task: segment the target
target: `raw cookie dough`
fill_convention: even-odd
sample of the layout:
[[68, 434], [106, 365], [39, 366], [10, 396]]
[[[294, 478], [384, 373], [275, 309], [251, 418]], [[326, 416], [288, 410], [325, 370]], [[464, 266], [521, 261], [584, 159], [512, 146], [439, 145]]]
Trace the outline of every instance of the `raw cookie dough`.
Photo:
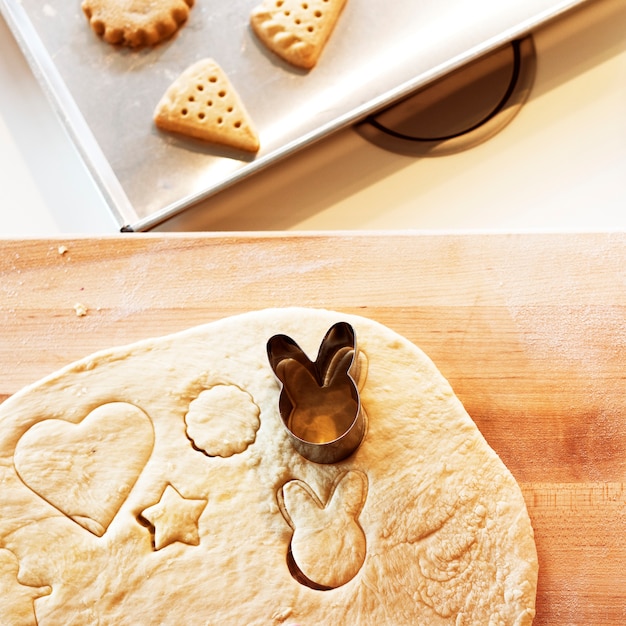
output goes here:
[[[445, 379], [422, 351], [388, 328], [365, 318], [322, 310], [291, 308], [251, 312], [170, 335], [96, 353], [20, 391], [0, 405], [0, 602], [0, 623], [51, 625], [238, 624], [247, 626], [345, 624], [461, 626], [529, 625], [533, 621], [538, 567], [533, 533], [522, 494], [514, 478], [482, 436]], [[276, 333], [288, 334], [314, 359], [325, 332], [337, 321], [348, 321], [355, 329], [361, 365], [358, 384], [367, 421], [365, 438], [355, 453], [340, 463], [322, 466], [306, 460], [293, 450], [278, 412], [279, 386], [266, 357], [266, 341]]]

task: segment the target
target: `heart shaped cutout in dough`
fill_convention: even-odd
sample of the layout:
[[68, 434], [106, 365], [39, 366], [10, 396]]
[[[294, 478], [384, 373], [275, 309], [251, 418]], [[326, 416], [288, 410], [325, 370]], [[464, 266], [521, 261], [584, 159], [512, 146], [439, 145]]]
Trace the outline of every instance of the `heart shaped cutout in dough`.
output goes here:
[[25, 485], [72, 520], [97, 536], [102, 536], [128, 496], [151, 454], [154, 443], [154, 433], [151, 420], [146, 413], [134, 405], [123, 402], [111, 402], [96, 408], [77, 424], [58, 419], [47, 419], [34, 424], [19, 440], [14, 455], [14, 464], [18, 474]]

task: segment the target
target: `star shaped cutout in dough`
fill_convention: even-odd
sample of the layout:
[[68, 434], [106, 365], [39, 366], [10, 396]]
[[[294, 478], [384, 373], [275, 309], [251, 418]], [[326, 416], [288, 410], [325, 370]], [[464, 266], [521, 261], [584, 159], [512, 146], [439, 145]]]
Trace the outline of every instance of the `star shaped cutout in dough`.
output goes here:
[[191, 545], [198, 545], [200, 541], [198, 529], [198, 521], [208, 501], [204, 499], [185, 499], [172, 485], [167, 485], [158, 503], [145, 509], [140, 515], [154, 528], [154, 548], [158, 550], [177, 541]]

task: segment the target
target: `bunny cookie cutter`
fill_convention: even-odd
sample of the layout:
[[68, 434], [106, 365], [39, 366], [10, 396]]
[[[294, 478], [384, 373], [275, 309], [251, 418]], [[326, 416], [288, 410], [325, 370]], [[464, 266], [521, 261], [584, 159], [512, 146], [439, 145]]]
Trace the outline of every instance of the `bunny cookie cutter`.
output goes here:
[[340, 322], [333, 325], [322, 339], [316, 361], [311, 361], [292, 338], [282, 334], [274, 335], [267, 343], [268, 358], [273, 371], [281, 386], [279, 401], [279, 413], [294, 447], [303, 457], [314, 462], [326, 464], [339, 462], [349, 456], [359, 447], [365, 433], [365, 422], [356, 381], [358, 377], [358, 356], [355, 331], [351, 325], [345, 322]]

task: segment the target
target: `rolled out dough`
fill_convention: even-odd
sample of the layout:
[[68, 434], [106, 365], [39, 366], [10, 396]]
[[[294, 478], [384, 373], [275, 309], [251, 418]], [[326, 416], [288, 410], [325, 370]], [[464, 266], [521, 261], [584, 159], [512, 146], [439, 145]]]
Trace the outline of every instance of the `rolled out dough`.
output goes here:
[[[251, 312], [170, 335], [96, 353], [20, 391], [0, 405], [0, 598], [0, 623], [49, 625], [226, 624], [253, 626], [342, 624], [461, 626], [529, 625], [533, 621], [538, 567], [532, 528], [518, 483], [483, 437], [431, 360], [412, 343], [375, 321], [331, 311], [291, 308]], [[347, 321], [355, 328], [361, 365], [358, 384], [367, 422], [365, 440], [353, 455], [335, 465], [317, 465], [298, 455], [291, 446], [278, 412], [279, 385], [267, 361], [266, 342], [275, 333], [289, 334], [313, 360], [326, 330], [337, 321]]]

